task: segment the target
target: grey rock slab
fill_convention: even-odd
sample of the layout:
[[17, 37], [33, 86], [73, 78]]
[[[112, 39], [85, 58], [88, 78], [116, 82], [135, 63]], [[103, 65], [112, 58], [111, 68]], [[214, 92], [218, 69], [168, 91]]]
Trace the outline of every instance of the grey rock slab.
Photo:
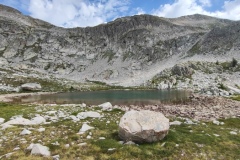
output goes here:
[[80, 130], [79, 131], [80, 134], [84, 134], [85, 132], [89, 130], [94, 129], [94, 127], [92, 127], [86, 124], [83, 124]]
[[22, 85], [21, 84], [21, 88], [24, 90], [29, 91], [40, 91], [42, 88], [40, 84], [36, 83], [26, 83]]
[[46, 121], [46, 119], [45, 118], [41, 116], [36, 116], [38, 117], [35, 117], [31, 119], [32, 123], [37, 125], [40, 124], [47, 122]]
[[135, 111], [131, 110], [133, 111], [126, 112], [121, 119], [119, 125], [119, 137], [125, 141], [130, 141], [142, 143], [145, 142], [153, 142], [158, 141], [162, 139], [168, 134], [169, 126], [169, 119], [166, 118], [162, 113], [158, 112], [151, 111], [145, 110], [139, 111]]
[[48, 147], [42, 145], [37, 143], [38, 144], [30, 144], [30, 145], [27, 149], [27, 150], [31, 150], [31, 154], [34, 155], [46, 156], [50, 156], [50, 152]]
[[99, 105], [97, 105], [103, 109], [101, 110], [112, 110], [113, 107], [111, 103], [109, 102], [104, 103]]
[[28, 135], [32, 133], [30, 130], [25, 129], [19, 134], [22, 135]]
[[97, 112], [91, 111], [87, 111], [89, 112], [81, 112], [77, 114], [79, 115], [75, 116], [80, 119], [84, 119], [89, 117], [92, 118], [101, 118], [102, 116]]
[[170, 125], [181, 125], [183, 123], [179, 121], [172, 121], [174, 122], [170, 122]]

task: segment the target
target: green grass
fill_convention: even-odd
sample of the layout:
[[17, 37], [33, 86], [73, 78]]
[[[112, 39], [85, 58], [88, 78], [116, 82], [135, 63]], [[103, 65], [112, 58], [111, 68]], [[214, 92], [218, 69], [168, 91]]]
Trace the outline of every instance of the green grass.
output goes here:
[[240, 101], [240, 95], [237, 95], [232, 97], [230, 98], [237, 101]]
[[[168, 134], [162, 141], [149, 144], [148, 143], [136, 145], [123, 145], [119, 143], [120, 140], [118, 136], [118, 122], [124, 113], [124, 112], [118, 109], [115, 109], [111, 111], [100, 111], [98, 107], [94, 108], [82, 108], [78, 106], [74, 107], [70, 106], [54, 106], [50, 107], [40, 106], [30, 106], [1, 103], [0, 106], [0, 117], [8, 119], [12, 116], [21, 114], [26, 116], [30, 114], [33, 115], [37, 113], [43, 115], [50, 110], [61, 110], [67, 112], [71, 115], [75, 115], [80, 112], [89, 110], [96, 111], [105, 116], [100, 119], [89, 118], [75, 122], [69, 119], [60, 119], [60, 121], [49, 124], [40, 125], [46, 129], [46, 131], [40, 134], [37, 130], [40, 126], [31, 126], [26, 128], [36, 128], [32, 130], [32, 134], [24, 136], [18, 136], [24, 127], [25, 126], [18, 126], [4, 130], [0, 130], [1, 138], [5, 136], [9, 139], [7, 140], [0, 141], [1, 146], [0, 149], [0, 156], [10, 152], [17, 146], [21, 148], [11, 156], [11, 159], [42, 159], [42, 157], [36, 156], [32, 156], [24, 150], [32, 143], [38, 143], [40, 139], [44, 144], [49, 147], [52, 155], [60, 155], [60, 159], [98, 159], [102, 160], [107, 159], [122, 159], [130, 160], [134, 159], [138, 160], [153, 159], [209, 159], [234, 159], [232, 160], [240, 159], [240, 152], [239, 148], [240, 144], [240, 118], [222, 119], [218, 121], [224, 122], [224, 125], [217, 126], [211, 122], [200, 122], [196, 125], [189, 125], [183, 124], [179, 126], [171, 126]], [[77, 134], [79, 130], [84, 122], [87, 122], [95, 128], [81, 135]], [[92, 139], [85, 139], [90, 132], [92, 133]], [[231, 135], [229, 131], [236, 131], [238, 135]], [[22, 138], [26, 139], [27, 143], [20, 143]], [[88, 145], [79, 146], [79, 144], [84, 142]], [[99, 137], [105, 137], [106, 139], [100, 141]], [[53, 145], [56, 141], [60, 144], [59, 146]], [[70, 144], [69, 148], [65, 148], [65, 144]], [[42, 113], [35, 112], [41, 108]], [[116, 148], [112, 151], [107, 150], [110, 148]], [[221, 135], [218, 137], [214, 136], [214, 134]], [[110, 123], [105, 122], [110, 121]]]

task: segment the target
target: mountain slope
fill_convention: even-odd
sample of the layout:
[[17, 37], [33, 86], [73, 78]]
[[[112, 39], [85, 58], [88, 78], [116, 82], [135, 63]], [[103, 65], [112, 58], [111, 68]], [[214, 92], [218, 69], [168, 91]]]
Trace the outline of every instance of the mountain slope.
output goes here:
[[115, 21], [93, 27], [67, 29], [54, 26], [46, 22], [23, 15], [17, 10], [1, 5], [0, 6], [0, 65], [4, 68], [26, 70], [25, 73], [36, 71], [43, 74], [51, 75], [57, 78], [64, 78], [78, 82], [83, 82], [87, 80], [96, 81], [103, 81], [112, 84], [128, 86], [140, 85], [150, 79], [163, 70], [173, 66], [178, 63], [185, 62], [190, 60], [199, 61], [214, 61], [224, 59], [238, 58], [239, 44], [239, 37], [238, 22], [200, 15], [187, 16], [173, 19], [162, 18], [149, 15], [140, 15], [116, 19]]

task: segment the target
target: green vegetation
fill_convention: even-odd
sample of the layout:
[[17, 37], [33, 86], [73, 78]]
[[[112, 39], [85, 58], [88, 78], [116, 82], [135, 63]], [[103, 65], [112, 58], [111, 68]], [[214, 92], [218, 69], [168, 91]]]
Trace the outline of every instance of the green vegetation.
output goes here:
[[[12, 116], [19, 114], [27, 115], [25, 117], [30, 114], [42, 114], [50, 110], [58, 110], [65, 111], [74, 115], [82, 111], [93, 110], [100, 112], [104, 117], [97, 119], [88, 118], [74, 123], [72, 120], [62, 118], [57, 122], [40, 125], [46, 129], [46, 130], [40, 134], [37, 130], [40, 126], [29, 126], [32, 130], [32, 134], [24, 136], [18, 136], [24, 127], [25, 126], [18, 126], [0, 131], [2, 137], [7, 136], [8, 140], [3, 139], [0, 143], [0, 156], [10, 152], [17, 146], [21, 147], [11, 157], [11, 159], [22, 159], [26, 160], [35, 159], [42, 159], [42, 157], [29, 155], [31, 154], [24, 150], [32, 143], [39, 143], [39, 141], [49, 147], [52, 155], [60, 155], [60, 159], [116, 159], [189, 159], [240, 159], [240, 152], [239, 148], [240, 140], [240, 125], [239, 127], [240, 119], [236, 118], [221, 120], [219, 120], [225, 124], [220, 126], [216, 125], [211, 122], [200, 122], [195, 125], [189, 125], [183, 124], [179, 126], [171, 126], [169, 133], [162, 141], [150, 144], [128, 145], [123, 145], [119, 143], [120, 139], [118, 137], [118, 122], [124, 113], [123, 111], [117, 109], [112, 111], [100, 111], [99, 108], [87, 108], [68, 106], [54, 106], [50, 107], [42, 106], [25, 106], [10, 104], [2, 104], [0, 106], [0, 113], [1, 117], [8, 119]], [[86, 121], [95, 128], [81, 135], [77, 134], [82, 125]], [[90, 139], [85, 138], [92, 132], [92, 138]], [[27, 143], [21, 143], [22, 138], [26, 139]], [[231, 131], [237, 132], [237, 135], [230, 134]], [[66, 143], [70, 145], [70, 148], [65, 147]], [[105, 137], [106, 139], [100, 140], [99, 137]], [[54, 145], [55, 141], [59, 143], [59, 145]], [[42, 110], [42, 112], [37, 112], [37, 110]], [[84, 145], [79, 145], [79, 144], [87, 143]], [[110, 124], [106, 122], [110, 120]], [[111, 148], [115, 148], [112, 150], [108, 150]]]
[[107, 50], [102, 56], [102, 58], [108, 58], [108, 62], [110, 62], [114, 57], [116, 53], [113, 52], [113, 50]]
[[230, 90], [226, 87], [228, 86], [223, 85], [225, 84], [220, 83], [218, 88], [223, 90], [227, 90], [225, 91]]
[[236, 67], [238, 63], [238, 62], [234, 57], [231, 62], [231, 66], [234, 67]]
[[234, 95], [236, 96], [232, 96], [231, 99], [235, 100], [240, 101], [240, 95]]

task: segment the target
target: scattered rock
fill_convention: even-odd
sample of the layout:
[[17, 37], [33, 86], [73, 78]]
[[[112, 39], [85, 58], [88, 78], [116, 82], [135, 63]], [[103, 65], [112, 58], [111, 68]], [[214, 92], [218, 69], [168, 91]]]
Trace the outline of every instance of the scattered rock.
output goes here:
[[22, 118], [22, 116], [14, 116], [16, 117], [12, 117], [10, 121], [4, 123], [1, 125], [34, 125], [34, 123], [28, 119]]
[[53, 160], [60, 160], [60, 155], [54, 155], [56, 156], [52, 156]]
[[230, 131], [230, 134], [235, 135], [237, 135], [237, 132], [234, 131]]
[[4, 118], [0, 118], [0, 124], [4, 123], [5, 119]]
[[30, 145], [27, 149], [27, 150], [31, 150], [31, 154], [34, 155], [46, 156], [50, 156], [50, 152], [48, 147], [45, 146], [41, 146], [43, 145], [36, 143], [38, 144], [30, 144]]
[[219, 125], [223, 125], [224, 123], [225, 122], [220, 122], [216, 120], [213, 120], [213, 124]]
[[69, 148], [71, 146], [69, 144], [65, 144], [65, 148]]
[[99, 140], [105, 140], [107, 138], [103, 137], [99, 137]]
[[81, 112], [77, 114], [79, 115], [75, 116], [80, 119], [84, 119], [89, 117], [92, 118], [101, 118], [102, 116], [97, 112], [91, 111], [87, 111], [89, 112]]
[[108, 110], [108, 111], [112, 110], [113, 107], [111, 103], [109, 102], [104, 103], [99, 105], [97, 105], [103, 109], [101, 110]]
[[175, 122], [170, 122], [170, 125], [181, 125], [183, 123], [179, 121], [173, 121]]
[[36, 131], [40, 132], [44, 132], [45, 130], [45, 128], [40, 128]]
[[133, 142], [133, 141], [129, 141], [123, 144], [128, 145], [134, 145], [137, 144]]
[[219, 137], [221, 135], [215, 134], [213, 134], [214, 136]]
[[31, 119], [32, 123], [37, 125], [40, 124], [47, 122], [46, 121], [46, 119], [45, 118], [41, 116], [36, 116], [38, 117], [35, 117]]
[[32, 132], [26, 129], [25, 129], [19, 134], [22, 135], [28, 135], [32, 133]]
[[94, 129], [94, 127], [92, 127], [84, 123], [82, 126], [82, 127], [79, 131], [80, 134], [84, 134], [85, 132], [89, 130]]
[[109, 148], [108, 151], [112, 151], [116, 150], [116, 148]]
[[84, 142], [85, 143], [81, 143], [77, 145], [79, 146], [84, 146], [88, 144]]
[[26, 83], [22, 85], [21, 86], [22, 90], [29, 91], [40, 91], [42, 88], [40, 84], [36, 83]]
[[162, 139], [168, 134], [169, 126], [169, 119], [166, 118], [162, 113], [158, 112], [151, 111], [145, 110], [141, 110], [143, 111], [130, 111], [124, 114], [120, 121], [119, 128], [119, 137], [125, 141], [132, 141], [141, 143], [146, 142], [153, 142], [158, 141]]

